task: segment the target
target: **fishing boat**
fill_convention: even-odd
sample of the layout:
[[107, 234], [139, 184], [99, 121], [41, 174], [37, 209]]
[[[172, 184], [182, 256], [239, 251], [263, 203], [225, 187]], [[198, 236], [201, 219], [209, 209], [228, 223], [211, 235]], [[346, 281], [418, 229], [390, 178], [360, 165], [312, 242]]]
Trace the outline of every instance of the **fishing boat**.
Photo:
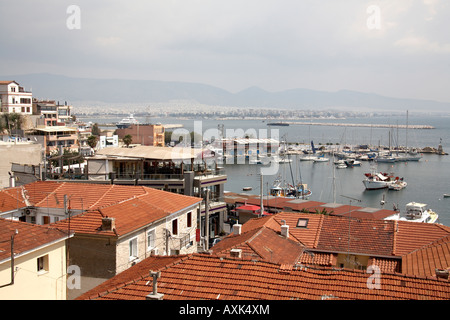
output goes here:
[[365, 178], [363, 181], [364, 187], [365, 185], [366, 190], [373, 190], [389, 188], [390, 185], [398, 181], [403, 181], [403, 178], [396, 177], [392, 174], [390, 174], [379, 172], [371, 172], [369, 173], [365, 173]]
[[121, 129], [130, 127], [133, 124], [138, 124], [138, 121], [134, 118], [133, 114], [128, 115], [130, 116], [124, 118], [119, 122], [116, 124], [117, 128]]
[[302, 198], [311, 196], [312, 192], [308, 189], [306, 184], [300, 183], [294, 186], [287, 183], [283, 183], [282, 178], [277, 178], [274, 182], [270, 189], [270, 195], [275, 197], [296, 198]]
[[445, 198], [449, 198], [450, 196], [450, 194], [443, 194], [444, 199]]

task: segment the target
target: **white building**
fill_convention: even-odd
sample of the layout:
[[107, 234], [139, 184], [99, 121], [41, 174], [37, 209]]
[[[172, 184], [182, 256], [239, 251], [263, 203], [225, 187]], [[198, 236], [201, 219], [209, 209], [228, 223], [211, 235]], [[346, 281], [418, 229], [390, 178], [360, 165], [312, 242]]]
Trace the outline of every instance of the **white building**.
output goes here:
[[15, 81], [0, 81], [0, 91], [1, 103], [2, 107], [1, 112], [9, 113], [32, 114], [32, 93], [26, 91]]

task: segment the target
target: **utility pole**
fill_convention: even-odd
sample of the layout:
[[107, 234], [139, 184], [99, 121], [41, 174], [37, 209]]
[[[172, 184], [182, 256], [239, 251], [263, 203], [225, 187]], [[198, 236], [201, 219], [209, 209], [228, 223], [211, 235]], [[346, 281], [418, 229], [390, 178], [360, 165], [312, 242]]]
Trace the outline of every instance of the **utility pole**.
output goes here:
[[264, 209], [263, 206], [263, 175], [261, 171], [260, 178], [260, 216], [263, 216]]
[[351, 205], [352, 201], [362, 202], [360, 201], [362, 200], [358, 199], [343, 195], [340, 196], [347, 198], [348, 199], [349, 199], [350, 206], [349, 207], [349, 219], [348, 236], [348, 247], [347, 258], [347, 262], [350, 263], [350, 257], [349, 259], [350, 253], [350, 244], [351, 226]]
[[11, 261], [10, 265], [11, 269], [11, 279], [10, 283], [3, 285], [0, 286], [0, 288], [15, 284], [14, 283], [15, 274], [14, 276], [15, 269], [14, 252], [14, 241], [15, 235], [19, 234], [17, 228], [11, 236], [10, 242], [11, 240], [10, 252], [11, 250]]
[[205, 191], [205, 245], [206, 251], [209, 250], [209, 191], [211, 190], [207, 189]]

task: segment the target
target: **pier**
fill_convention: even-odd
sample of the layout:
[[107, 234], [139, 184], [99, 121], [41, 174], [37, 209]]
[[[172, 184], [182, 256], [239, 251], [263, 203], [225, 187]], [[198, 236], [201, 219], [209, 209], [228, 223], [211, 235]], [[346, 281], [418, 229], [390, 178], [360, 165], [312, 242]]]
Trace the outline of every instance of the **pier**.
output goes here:
[[435, 129], [435, 127], [428, 125], [402, 125], [380, 124], [368, 124], [360, 123], [362, 124], [354, 123], [335, 123], [313, 122], [283, 122], [283, 124], [296, 125], [304, 125], [327, 126], [331, 126], [354, 127], [362, 127], [385, 128], [394, 128], [407, 129], [405, 128], [412, 129]]

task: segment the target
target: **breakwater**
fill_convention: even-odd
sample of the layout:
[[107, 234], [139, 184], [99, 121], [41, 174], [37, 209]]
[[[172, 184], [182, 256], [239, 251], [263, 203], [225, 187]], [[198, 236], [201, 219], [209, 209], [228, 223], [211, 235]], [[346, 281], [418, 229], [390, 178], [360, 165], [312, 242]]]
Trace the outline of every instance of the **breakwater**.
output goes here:
[[381, 124], [347, 123], [337, 123], [315, 122], [283, 122], [283, 124], [294, 125], [303, 125], [326, 126], [330, 126], [353, 127], [363, 127], [384, 128], [415, 129], [435, 129], [435, 127], [430, 125], [401, 125]]

